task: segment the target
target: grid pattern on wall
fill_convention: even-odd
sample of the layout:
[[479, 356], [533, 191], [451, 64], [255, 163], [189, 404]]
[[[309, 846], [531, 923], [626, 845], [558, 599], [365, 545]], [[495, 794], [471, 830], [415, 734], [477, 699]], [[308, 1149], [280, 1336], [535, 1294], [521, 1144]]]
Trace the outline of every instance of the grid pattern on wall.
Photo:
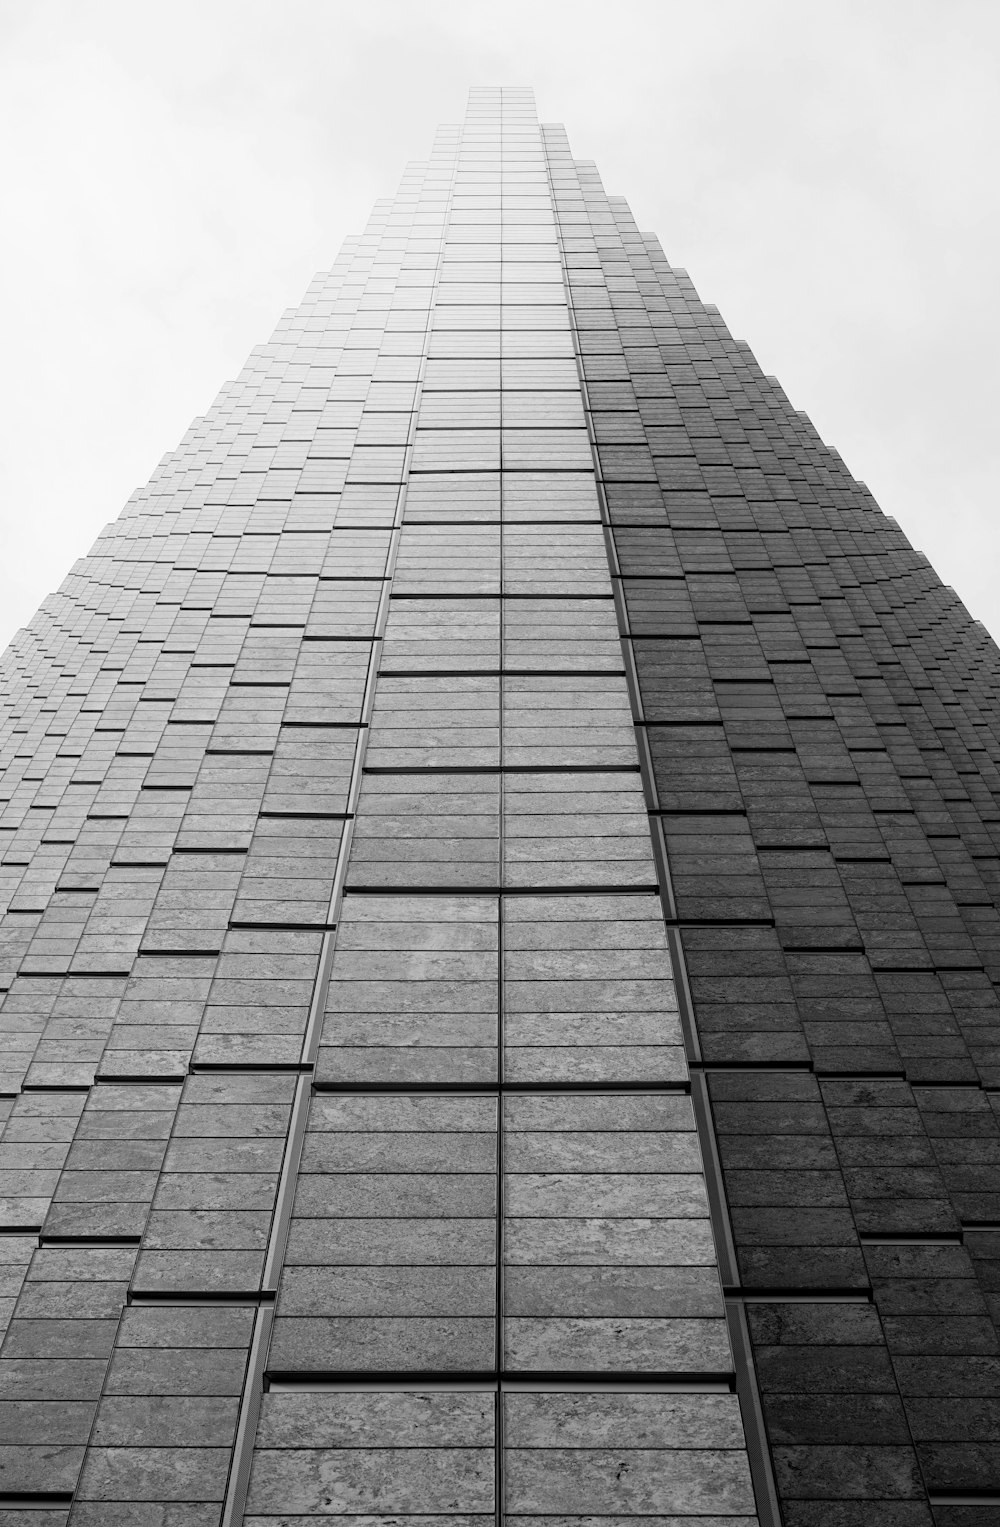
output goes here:
[[530, 91], [482, 90], [305, 296], [15, 642], [4, 659], [0, 837], [4, 1339], [0, 1354], [0, 1527], [200, 1527], [492, 1519], [714, 1527], [987, 1527], [1000, 1503], [996, 1003], [1000, 835], [996, 648], [813, 431], [555, 128], [539, 128]]
[[1000, 1008], [1000, 657], [995, 644], [756, 362], [632, 218], [624, 201], [606, 196], [593, 165], [573, 163], [562, 128], [544, 128], [592, 433], [612, 539], [620, 624], [634, 679], [634, 710], [648, 767], [647, 798], [669, 868], [670, 899], [697, 1021], [691, 1071], [709, 1095], [732, 1236], [719, 1238], [723, 1277], [746, 1317], [783, 1520], [795, 1527], [987, 1527], [1000, 1514], [1000, 1193]]

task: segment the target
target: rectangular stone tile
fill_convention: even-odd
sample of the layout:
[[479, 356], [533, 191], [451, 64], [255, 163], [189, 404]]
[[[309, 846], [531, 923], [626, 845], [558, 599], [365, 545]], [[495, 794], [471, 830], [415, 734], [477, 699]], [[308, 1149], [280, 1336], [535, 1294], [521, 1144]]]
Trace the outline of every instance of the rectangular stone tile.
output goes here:
[[707, 1218], [708, 1200], [701, 1171], [684, 1174], [633, 1174], [626, 1169], [627, 1161], [623, 1154], [619, 1172], [592, 1173], [579, 1170], [548, 1173], [508, 1173], [505, 1200], [507, 1214], [520, 1217], [539, 1218], [586, 1217], [599, 1212], [606, 1218]]
[[550, 773], [525, 771], [506, 773], [503, 792], [504, 828], [504, 884], [517, 888], [582, 887], [653, 887], [656, 881], [647, 816], [639, 772]]
[[608, 1217], [595, 1216], [560, 1220], [511, 1220], [506, 1227], [505, 1252], [509, 1263], [532, 1265], [564, 1264], [623, 1265], [715, 1265], [714, 1245], [707, 1221], [664, 1219], [651, 1223], [614, 1220]]
[[292, 1395], [272, 1392], [263, 1399], [248, 1500], [248, 1513], [328, 1514], [330, 1510], [377, 1517], [416, 1514], [431, 1520], [484, 1521], [492, 1511], [494, 1498], [494, 1394], [346, 1393], [331, 1395]]
[[547, 1132], [543, 1129], [509, 1132], [504, 1143], [505, 1166], [508, 1171], [518, 1173], [549, 1169], [555, 1172], [613, 1171], [626, 1159], [633, 1174], [663, 1171], [701, 1172], [702, 1159], [697, 1136], [692, 1132], [629, 1129], [604, 1133], [566, 1128]]
[[344, 899], [329, 988], [317, 1073], [319, 1082], [356, 1081], [491, 1081], [496, 1075], [498, 980], [498, 929], [496, 901], [485, 897], [346, 895]]
[[[156, 1396], [236, 1398], [241, 1392], [255, 1313], [251, 1308], [132, 1305], [124, 1315], [105, 1389], [105, 1397], [151, 1397]], [[147, 1405], [145, 1411], [155, 1438], [157, 1406]], [[112, 1413], [121, 1411], [116, 1399]]]
[[0, 1477], [5, 1492], [15, 1497], [38, 1494], [70, 1495], [75, 1487], [84, 1458], [84, 1446], [71, 1447], [54, 1444], [37, 1443], [33, 1444], [19, 1444], [11, 1447], [0, 1445]]
[[366, 641], [312, 640], [303, 642], [296, 661], [282, 720], [285, 725], [356, 725], [360, 718], [371, 649]]
[[183, 1448], [164, 1448], [152, 1446], [131, 1446], [124, 1448], [103, 1448], [93, 1444], [88, 1450], [86, 1466], [80, 1483], [80, 1500], [117, 1501], [185, 1502], [222, 1501], [229, 1472], [230, 1448], [193, 1447]]
[[569, 1080], [602, 1082], [683, 1080], [687, 1075], [673, 977], [658, 898], [651, 896], [594, 896], [508, 897], [504, 899], [504, 1034], [506, 1075], [513, 1081]]
[[444, 670], [497, 670], [500, 665], [500, 604], [496, 599], [424, 598], [396, 598], [391, 604], [382, 646], [381, 669], [394, 673], [405, 670], [427, 671]]
[[[317, 1371], [493, 1369], [496, 1324], [495, 1218], [496, 1102], [488, 1097], [377, 1096], [340, 1098], [319, 1096], [313, 1099], [281, 1284], [270, 1361], [275, 1370]], [[442, 1170], [429, 1174], [400, 1159], [413, 1141], [432, 1143]], [[482, 1155], [489, 1172], [469, 1171], [467, 1141]], [[383, 1142], [391, 1159], [380, 1160]]]
[[[407, 483], [405, 509], [406, 522], [411, 527], [429, 523], [456, 522], [463, 524], [487, 524], [500, 520], [501, 489], [499, 472], [470, 470], [444, 473], [427, 472], [411, 475]], [[403, 583], [394, 583], [395, 592], [403, 591]], [[489, 591], [497, 593], [499, 589], [491, 582]], [[438, 592], [445, 593], [448, 589], [442, 588]], [[477, 575], [482, 570], [477, 565]]]
[[325, 925], [329, 917], [331, 895], [344, 823], [332, 819], [280, 816], [260, 818], [256, 827], [232, 909], [233, 921], [257, 924], [300, 924]]
[[305, 631], [308, 636], [369, 639], [373, 636], [381, 594], [381, 585], [375, 580], [354, 582], [344, 579], [325, 579], [318, 582], [307, 616]]
[[[207, 1293], [245, 1292], [259, 1287], [291, 1110], [294, 1079], [288, 1076], [192, 1075], [185, 1085], [177, 1115], [177, 1131], [171, 1138], [144, 1234], [135, 1276], [135, 1287], [146, 1292]], [[229, 1108], [238, 1113], [240, 1134], [224, 1135], [215, 1130], [201, 1137], [194, 1132], [205, 1109]]]
[[498, 678], [449, 674], [399, 678], [391, 674], [379, 679], [370, 725], [366, 767], [384, 769], [462, 767], [496, 767], [500, 761], [500, 705]]
[[502, 609], [504, 668], [516, 670], [559, 671], [578, 669], [623, 672], [623, 659], [613, 601], [609, 598], [572, 599], [514, 598], [505, 601]]
[[510, 1449], [505, 1454], [505, 1477], [507, 1508], [512, 1514], [545, 1514], [626, 1517], [670, 1514], [703, 1518], [705, 1512], [748, 1515], [755, 1506], [745, 1454], [735, 1451], [652, 1449], [571, 1449], [546, 1448], [535, 1451]]
[[319, 964], [322, 934], [318, 929], [282, 929], [265, 927], [232, 929], [226, 934], [194, 1052], [195, 1061], [212, 1064], [277, 1065], [298, 1063]]
[[[457, 428], [500, 429], [500, 390], [463, 391], [427, 388], [426, 384], [420, 400], [419, 418], [421, 430]], [[449, 284], [442, 280], [440, 290], [443, 294]]]
[[411, 470], [415, 472], [472, 470], [494, 471], [500, 468], [501, 441], [499, 429], [474, 428], [470, 427], [451, 429], [436, 427], [429, 429], [418, 427], [414, 440]]
[[135, 1260], [135, 1251], [91, 1248], [45, 1248], [35, 1252], [0, 1357], [0, 1476], [5, 1490], [15, 1493], [73, 1491], [82, 1465], [100, 1390]]
[[242, 855], [199, 853], [173, 854], [168, 864], [141, 945], [143, 952], [177, 951], [219, 951], [231, 915], [245, 861]]
[[410, 887], [451, 889], [464, 886], [478, 889], [499, 883], [500, 793], [498, 776], [420, 772], [412, 774], [366, 774], [362, 787], [348, 873], [348, 886], [402, 889]]
[[6, 1229], [40, 1227], [44, 1221], [85, 1102], [85, 1096], [78, 1094], [22, 1094], [15, 1099], [0, 1141], [0, 1221]]
[[245, 849], [249, 846], [270, 767], [270, 754], [232, 754], [207, 754], [201, 762], [176, 843], [179, 849], [226, 850]]
[[303, 1174], [298, 1184], [296, 1202], [307, 1216], [388, 1218], [398, 1214], [404, 1217], [437, 1216], [481, 1218], [495, 1212], [495, 1175], [469, 1173], [365, 1172], [356, 1171], [337, 1174]]
[[384, 1266], [409, 1265], [489, 1265], [495, 1260], [496, 1220], [419, 1217], [412, 1219], [292, 1219], [286, 1265], [351, 1266], [367, 1265]]
[[[505, 1101], [504, 1340], [507, 1365], [514, 1371], [591, 1370], [727, 1372], [731, 1364], [704, 1182], [688, 1099], [639, 1094], [508, 1097]], [[640, 1155], [669, 1155], [679, 1142], [693, 1170], [674, 1174], [656, 1171], [654, 1158], [635, 1171], [632, 1156], [638, 1139]], [[547, 1135], [562, 1158], [558, 1169], [545, 1172]]]
[[379, 1447], [387, 1448], [464, 1446], [491, 1449], [494, 1441], [495, 1399], [494, 1391], [474, 1392], [418, 1391], [352, 1391], [322, 1394], [267, 1393], [263, 1399], [256, 1441], [260, 1448], [321, 1448]]
[[278, 1317], [269, 1352], [269, 1367], [276, 1372], [459, 1372], [491, 1372], [495, 1369], [496, 1321], [492, 1313], [484, 1317], [470, 1318], [450, 1314], [442, 1317], [411, 1313], [404, 1316], [302, 1317]]
[[575, 1317], [564, 1315], [536, 1318], [506, 1317], [504, 1323], [504, 1345], [507, 1370], [514, 1372], [607, 1372], [645, 1374], [725, 1374], [732, 1371], [733, 1364], [724, 1317], [698, 1319], [616, 1316]]
[[0, 1336], [6, 1331], [31, 1262], [37, 1247], [37, 1236], [32, 1234], [22, 1235], [10, 1235], [0, 1238], [0, 1306]]
[[529, 1450], [633, 1447], [643, 1449], [743, 1449], [744, 1436], [738, 1399], [731, 1395], [621, 1392], [613, 1394], [562, 1393], [551, 1391], [535, 1394], [509, 1393], [504, 1397], [506, 1445], [513, 1448]]
[[547, 1317], [612, 1317], [632, 1319], [717, 1317], [724, 1314], [720, 1281], [716, 1269], [710, 1266], [613, 1267], [603, 1266], [530, 1267], [508, 1265], [504, 1273], [504, 1308], [508, 1320]]
[[402, 532], [393, 583], [396, 594], [420, 594], [426, 596], [452, 593], [469, 596], [476, 594], [498, 594], [500, 590], [500, 537], [498, 528], [484, 525], [436, 526], [409, 523]]
[[459, 1135], [431, 1128], [418, 1132], [378, 1129], [349, 1133], [319, 1133], [312, 1130], [306, 1136], [299, 1173], [317, 1172], [326, 1175], [345, 1172], [426, 1173], [450, 1172], [477, 1173], [496, 1171], [496, 1137], [492, 1126], [489, 1132], [465, 1132]]
[[277, 813], [345, 813], [357, 741], [357, 733], [347, 727], [289, 725], [282, 726], [277, 736], [275, 749], [262, 800], [262, 810]]
[[100, 1407], [100, 1412], [91, 1441], [97, 1447], [143, 1447], [155, 1436], [158, 1445], [181, 1448], [194, 1447], [230, 1447], [235, 1434], [238, 1405], [236, 1396], [184, 1396], [154, 1396], [104, 1397]]
[[390, 540], [388, 531], [345, 528], [335, 530], [329, 541], [329, 546], [320, 571], [321, 578], [354, 580], [359, 579], [380, 579], [384, 576]]
[[599, 525], [549, 525], [509, 524], [504, 527], [504, 593], [543, 595], [557, 593], [606, 595], [610, 590], [610, 576], [602, 532]]
[[634, 767], [636, 756], [630, 705], [624, 675], [553, 677], [541, 675], [528, 677], [519, 675], [505, 677], [503, 689], [503, 761], [508, 767], [527, 768], [541, 766], [571, 769], [575, 766]]
[[249, 1512], [291, 1511], [297, 1515], [318, 1509], [324, 1514], [348, 1512], [365, 1516], [447, 1515], [450, 1520], [490, 1512], [494, 1494], [492, 1450], [447, 1448], [411, 1449], [259, 1450], [255, 1456], [248, 1501]]
[[173, 1077], [182, 1080], [187, 1071], [210, 989], [218, 957], [210, 953], [197, 956], [138, 956], [126, 985], [121, 1007], [98, 1070], [99, 1078], [147, 1076], [152, 1078]]
[[[565, 538], [577, 525], [600, 526], [600, 511], [593, 475], [589, 472], [566, 471], [552, 472], [527, 470], [504, 475], [503, 514], [505, 524], [518, 526], [541, 522], [549, 526], [561, 521], [566, 522], [561, 543], [563, 550], [568, 543]], [[590, 560], [589, 544], [583, 558], [595, 570], [594, 584], [584, 589], [552, 588], [552, 592], [606, 595], [610, 590], [610, 582], [599, 588], [599, 562]], [[544, 576], [538, 589], [505, 583], [505, 593], [518, 595], [551, 592], [544, 586]], [[506, 361], [507, 366], [560, 365], [559, 361]], [[522, 543], [517, 549], [524, 551], [530, 548]]]
[[411, 1316], [454, 1317], [486, 1316], [495, 1319], [496, 1271], [492, 1266], [443, 1267], [405, 1266], [288, 1266], [282, 1272], [278, 1304], [278, 1316], [299, 1317]]

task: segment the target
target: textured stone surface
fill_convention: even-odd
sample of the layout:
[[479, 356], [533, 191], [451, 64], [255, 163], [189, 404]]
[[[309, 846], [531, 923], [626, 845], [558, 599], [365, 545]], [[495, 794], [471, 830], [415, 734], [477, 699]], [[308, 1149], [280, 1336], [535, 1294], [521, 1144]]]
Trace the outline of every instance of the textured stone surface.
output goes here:
[[751, 1460], [763, 1527], [810, 1527], [984, 1527], [1000, 1496], [1000, 1007], [1000, 665], [995, 647], [783, 394], [555, 127], [539, 127], [529, 91], [482, 89], [305, 295], [10, 647], [0, 673], [0, 1525], [174, 1527], [289, 1527], [349, 1514], [364, 1524], [483, 1527], [504, 1511], [523, 1527], [754, 1526]]

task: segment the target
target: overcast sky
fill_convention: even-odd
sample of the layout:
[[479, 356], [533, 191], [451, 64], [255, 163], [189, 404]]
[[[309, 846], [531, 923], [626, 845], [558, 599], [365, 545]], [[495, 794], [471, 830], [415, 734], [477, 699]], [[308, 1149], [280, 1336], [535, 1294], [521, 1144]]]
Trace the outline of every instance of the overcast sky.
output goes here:
[[4, 645], [228, 379], [381, 197], [392, 194], [405, 162], [427, 155], [436, 123], [461, 118], [469, 84], [533, 84], [542, 120], [565, 122], [576, 156], [596, 160], [604, 178], [743, 340], [981, 619], [1000, 637], [998, 494], [1000, 7], [996, 0], [514, 0], [196, 0], [0, 0], [0, 157], [6, 230], [0, 245], [2, 436], [0, 440], [0, 646]]

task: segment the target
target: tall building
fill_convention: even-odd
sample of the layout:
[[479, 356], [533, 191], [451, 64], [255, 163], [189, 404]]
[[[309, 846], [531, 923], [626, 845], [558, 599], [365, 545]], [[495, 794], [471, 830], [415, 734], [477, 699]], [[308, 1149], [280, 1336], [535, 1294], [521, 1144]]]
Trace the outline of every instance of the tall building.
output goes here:
[[340, 1516], [396, 1527], [570, 1527], [986, 1527], [1000, 1520], [1000, 919], [1000, 653], [784, 395], [555, 127], [539, 127], [529, 91], [486, 89], [322, 275], [17, 638], [5, 658], [2, 751], [3, 1346], [0, 1350], [0, 1527], [304, 1527]]

